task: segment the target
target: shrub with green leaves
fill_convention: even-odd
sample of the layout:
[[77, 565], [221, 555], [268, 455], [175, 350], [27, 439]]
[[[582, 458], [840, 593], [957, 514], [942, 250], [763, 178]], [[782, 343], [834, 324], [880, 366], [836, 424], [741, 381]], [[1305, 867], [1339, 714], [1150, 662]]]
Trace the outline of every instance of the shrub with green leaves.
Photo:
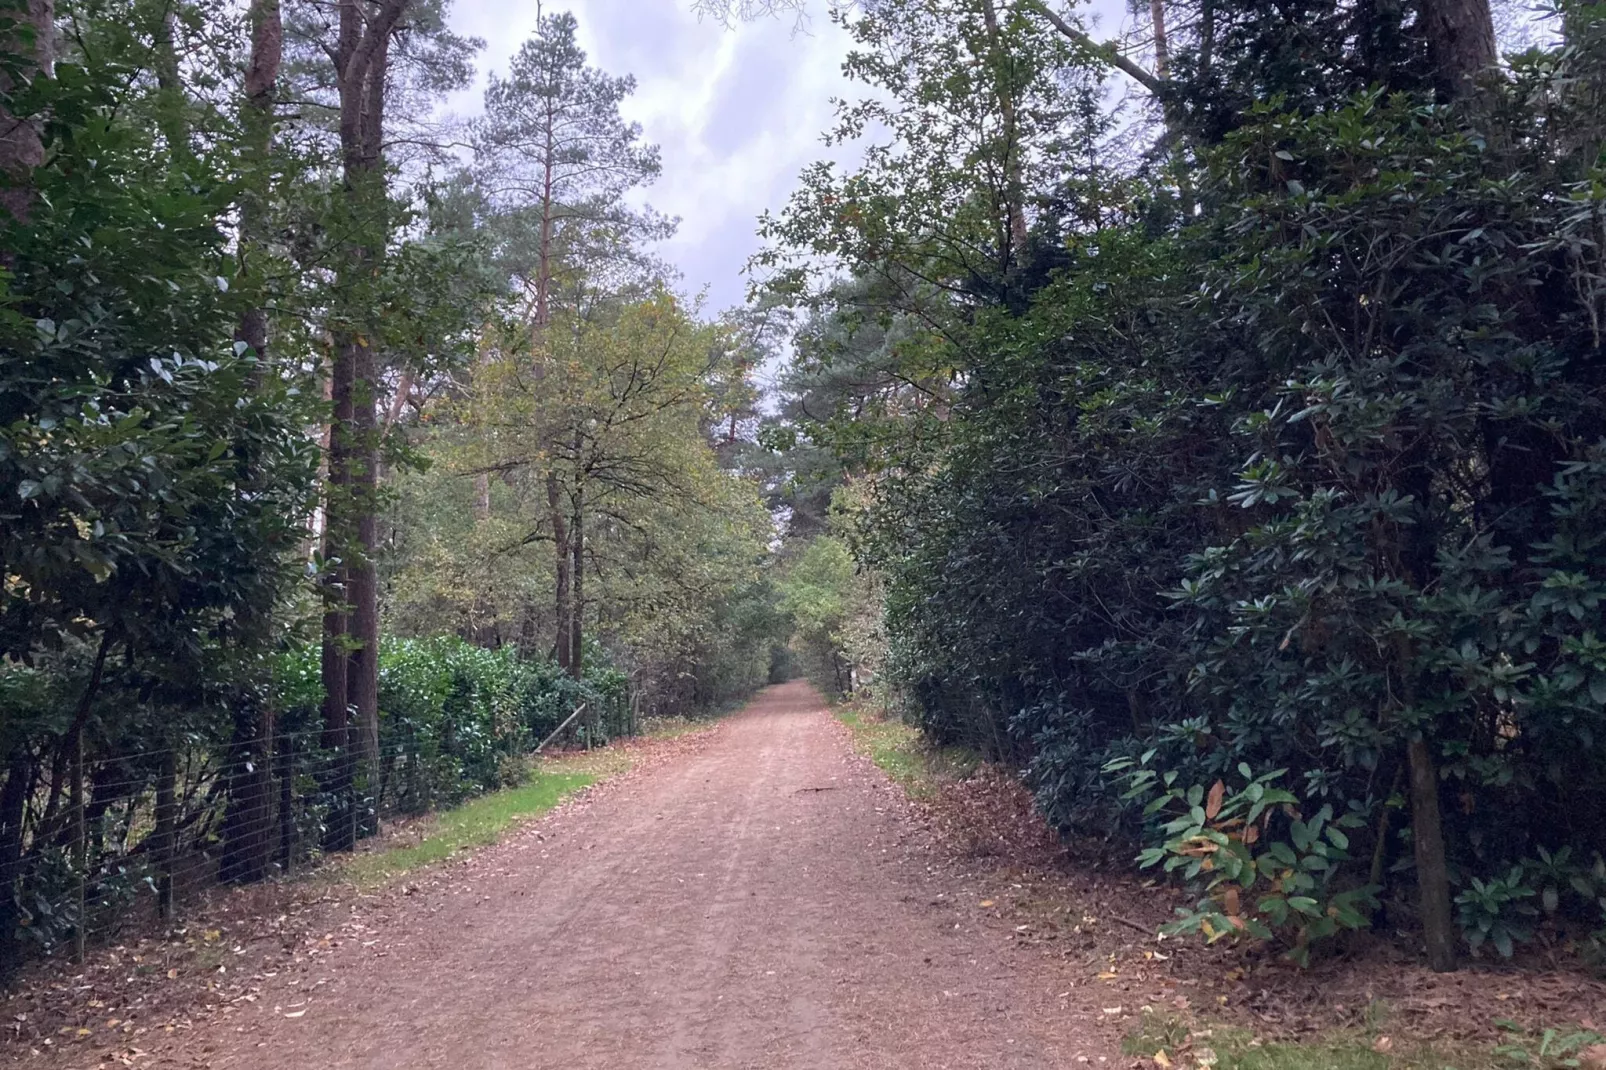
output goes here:
[[1244, 786], [1230, 790], [1224, 781], [1179, 787], [1173, 770], [1162, 773], [1122, 758], [1109, 764], [1108, 772], [1127, 777], [1129, 799], [1147, 799], [1144, 810], [1161, 842], [1143, 850], [1138, 859], [1143, 868], [1160, 865], [1165, 872], [1202, 887], [1205, 897], [1166, 928], [1170, 934], [1201, 933], [1211, 944], [1225, 937], [1279, 942], [1289, 958], [1303, 965], [1308, 962], [1312, 944], [1344, 931], [1366, 928], [1377, 905], [1374, 886], [1346, 887], [1341, 865], [1350, 860], [1348, 831], [1365, 825], [1364, 814], [1353, 810], [1337, 816], [1329, 803], [1304, 818], [1296, 795], [1276, 786], [1286, 769], [1255, 775], [1246, 763], [1237, 768]]

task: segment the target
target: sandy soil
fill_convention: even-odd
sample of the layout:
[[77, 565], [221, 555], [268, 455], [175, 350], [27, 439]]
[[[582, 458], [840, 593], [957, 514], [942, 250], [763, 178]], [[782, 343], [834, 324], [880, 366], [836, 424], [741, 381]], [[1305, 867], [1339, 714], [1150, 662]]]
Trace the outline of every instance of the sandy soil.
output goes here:
[[930, 846], [899, 791], [851, 749], [846, 734], [810, 687], [797, 683], [770, 689], [692, 752], [623, 779], [529, 827], [448, 878], [362, 907], [326, 953], [269, 976], [258, 998], [235, 1014], [169, 1035], [136, 1065], [193, 1068], [633, 1068], [1023, 1068], [1118, 1064], [1109, 1029], [1056, 964], [1026, 950]]

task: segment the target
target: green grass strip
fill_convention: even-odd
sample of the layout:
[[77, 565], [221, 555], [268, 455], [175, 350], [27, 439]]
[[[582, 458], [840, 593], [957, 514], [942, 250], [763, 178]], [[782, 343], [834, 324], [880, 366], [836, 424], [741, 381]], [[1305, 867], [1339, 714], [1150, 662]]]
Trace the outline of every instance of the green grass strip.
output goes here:
[[595, 782], [599, 778], [587, 773], [552, 773], [536, 772], [526, 784], [484, 795], [436, 815], [430, 830], [420, 842], [355, 856], [340, 868], [340, 876], [359, 885], [371, 885], [431, 863], [442, 861], [466, 849], [495, 843], [507, 829], [517, 823], [551, 810], [565, 797]]
[[835, 715], [850, 729], [856, 749], [867, 756], [909, 795], [916, 798], [927, 797], [936, 792], [943, 781], [962, 779], [975, 771], [979, 759], [974, 753], [958, 747], [935, 748], [926, 742], [917, 728], [894, 719], [886, 719], [851, 708], [842, 708]]

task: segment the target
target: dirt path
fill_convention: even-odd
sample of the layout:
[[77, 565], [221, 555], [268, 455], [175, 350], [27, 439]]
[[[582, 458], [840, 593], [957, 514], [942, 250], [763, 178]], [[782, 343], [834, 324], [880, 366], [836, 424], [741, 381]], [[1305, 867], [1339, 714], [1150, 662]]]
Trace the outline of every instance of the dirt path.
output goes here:
[[362, 919], [368, 934], [265, 981], [260, 999], [242, 1012], [170, 1037], [155, 1066], [221, 1068], [453, 1068], [958, 1068], [1056, 1067], [1118, 1062], [1087, 1008], [1059, 991], [1059, 969], [1011, 946], [1009, 926], [987, 919], [923, 844], [899, 792], [850, 748], [845, 732], [806, 684], [772, 687], [692, 754], [607, 787], [585, 803], [534, 824], [454, 877], [414, 894], [378, 898]]

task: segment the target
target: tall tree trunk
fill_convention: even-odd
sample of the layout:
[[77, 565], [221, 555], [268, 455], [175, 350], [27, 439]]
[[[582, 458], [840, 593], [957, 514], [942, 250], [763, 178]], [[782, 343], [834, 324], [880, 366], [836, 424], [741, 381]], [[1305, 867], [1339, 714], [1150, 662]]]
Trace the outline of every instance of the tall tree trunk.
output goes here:
[[184, 97], [177, 52], [175, 31], [177, 13], [172, 7], [160, 12], [153, 34], [153, 65], [158, 82], [157, 122], [167, 146], [171, 159], [176, 161], [190, 156], [188, 129], [185, 119]]
[[554, 653], [558, 666], [566, 671], [571, 669], [572, 616], [571, 577], [571, 549], [567, 515], [563, 506], [561, 486], [557, 472], [548, 472], [546, 479], [546, 490], [555, 548], [555, 601], [556, 619]]
[[1439, 794], [1439, 780], [1428, 741], [1422, 737], [1409, 742], [1408, 751], [1412, 814], [1412, 832], [1423, 927], [1430, 966], [1436, 971], [1446, 972], [1456, 970], [1455, 930], [1452, 917]]
[[351, 485], [356, 535], [353, 559], [349, 567], [348, 595], [351, 605], [349, 631], [353, 645], [348, 673], [348, 694], [355, 720], [352, 735], [353, 758], [359, 775], [359, 834], [370, 835], [377, 832], [377, 808], [380, 783], [378, 725], [378, 679], [379, 630], [377, 596], [377, 426], [372, 386], [377, 382], [376, 359], [371, 345], [360, 343], [355, 346], [352, 359], [355, 380], [352, 430], [357, 447], [351, 468]]
[[1169, 79], [1170, 55], [1165, 9], [1163, 0], [1150, 0], [1151, 25], [1154, 37], [1155, 75], [1162, 81]]
[[156, 890], [158, 916], [164, 920], [171, 918], [173, 911], [174, 889], [174, 871], [176, 860], [177, 836], [176, 822], [177, 818], [176, 792], [177, 772], [177, 753], [170, 736], [169, 745], [163, 752], [155, 786], [155, 809], [152, 841], [156, 856], [157, 876]]
[[279, 793], [278, 820], [279, 825], [277, 858], [281, 876], [289, 876], [292, 871], [296, 841], [295, 806], [294, 737], [288, 734], [280, 737], [277, 743], [277, 753]]
[[17, 900], [18, 884], [22, 877], [22, 856], [28, 797], [32, 794], [37, 770], [33, 756], [25, 746], [18, 744], [7, 762], [5, 785], [0, 790], [0, 979], [8, 977], [19, 964], [17, 953], [23, 946], [16, 932], [18, 921]]
[[[44, 154], [40, 130], [32, 118], [16, 116], [0, 103], [0, 175], [6, 180], [0, 186], [0, 212], [19, 222], [27, 222], [32, 202], [31, 171], [43, 164]], [[0, 67], [0, 92], [8, 96], [22, 82], [50, 74], [54, 56], [54, 0], [27, 0], [24, 10], [7, 16], [16, 19], [16, 27], [0, 45], [0, 49], [17, 58], [15, 72]], [[0, 264], [9, 260], [10, 250], [0, 250]]]
[[[410, 0], [382, 0], [376, 5], [360, 0], [339, 0], [339, 27], [334, 55], [340, 102], [339, 129], [342, 157], [344, 196], [354, 235], [344, 253], [339, 275], [340, 323], [336, 336], [336, 365], [347, 384], [348, 403], [345, 412], [348, 507], [352, 519], [343, 529], [349, 608], [339, 640], [347, 653], [345, 692], [354, 716], [346, 731], [351, 781], [360, 773], [370, 797], [378, 792], [378, 623], [376, 574], [378, 439], [375, 407], [379, 396], [378, 368], [365, 292], [376, 261], [383, 255], [389, 227], [383, 160], [383, 122], [390, 37]], [[370, 818], [361, 826], [368, 831], [376, 827]]]
[[[1441, 973], [1456, 969], [1456, 933], [1451, 913], [1446, 850], [1443, 831], [1439, 780], [1432, 754], [1431, 733], [1428, 725], [1422, 725], [1407, 745], [1407, 755], [1413, 843], [1419, 899], [1419, 910], [1431, 968]], [[1412, 641], [1402, 635], [1395, 640], [1395, 655], [1405, 708], [1414, 712], [1418, 697], [1416, 660]]]
[[1427, 44], [1436, 84], [1444, 95], [1452, 100], [1464, 97], [1475, 88], [1477, 78], [1496, 64], [1498, 59], [1493, 22], [1488, 0], [1422, 0], [1418, 16]]
[[550, 323], [550, 292], [552, 277], [552, 244], [554, 233], [554, 182], [556, 165], [555, 128], [556, 117], [553, 111], [553, 103], [549, 98], [547, 106], [543, 161], [541, 215], [537, 266], [535, 323], [538, 329]]
[[223, 832], [224, 847], [219, 869], [219, 879], [224, 882], [248, 883], [264, 879], [271, 863], [272, 801], [270, 729], [264, 732], [264, 725], [271, 725], [272, 715], [252, 697], [237, 699], [234, 715], [234, 733], [230, 748], [228, 784], [228, 803]]
[[585, 541], [583, 484], [577, 482], [573, 502], [573, 510], [569, 536], [572, 552], [572, 585], [569, 674], [575, 679], [582, 679], [584, 674], [583, 634], [584, 612], [584, 576], [585, 572], [584, 553]]
[[[268, 172], [272, 151], [275, 91], [282, 63], [282, 12], [279, 0], [253, 0], [249, 11], [252, 30], [252, 56], [245, 75], [244, 90], [245, 97], [241, 115], [244, 137], [245, 160], [255, 173], [247, 176], [246, 192], [241, 198], [237, 285], [253, 286], [260, 271], [257, 260], [264, 255], [268, 224], [267, 212]], [[235, 334], [236, 340], [249, 345], [260, 363], [268, 358], [267, 311], [259, 301], [243, 312]]]
[[324, 694], [322, 747], [332, 754], [333, 765], [327, 772], [328, 790], [335, 800], [324, 843], [328, 850], [346, 850], [354, 845], [352, 786], [349, 732], [349, 678], [347, 566], [351, 506], [349, 499], [349, 437], [351, 432], [353, 366], [340, 349], [336, 350], [331, 371], [332, 412], [328, 448], [323, 551], [327, 569], [323, 581], [324, 608], [321, 671]]
[[[252, 30], [252, 53], [245, 77], [241, 120], [245, 161], [251, 170], [241, 198], [236, 287], [247, 294], [257, 285], [258, 260], [265, 252], [267, 226], [267, 171], [272, 150], [274, 92], [282, 60], [282, 17], [279, 0], [253, 0], [249, 14]], [[246, 700], [235, 702], [233, 768], [230, 775], [230, 803], [225, 828], [223, 879], [245, 882], [264, 879], [273, 863], [273, 741], [277, 722], [272, 704]], [[260, 384], [268, 354], [267, 311], [258, 301], [242, 312], [234, 338], [248, 346], [258, 361], [250, 381]], [[173, 144], [187, 143], [187, 135], [176, 129], [167, 135]], [[168, 105], [177, 122], [181, 100]]]

